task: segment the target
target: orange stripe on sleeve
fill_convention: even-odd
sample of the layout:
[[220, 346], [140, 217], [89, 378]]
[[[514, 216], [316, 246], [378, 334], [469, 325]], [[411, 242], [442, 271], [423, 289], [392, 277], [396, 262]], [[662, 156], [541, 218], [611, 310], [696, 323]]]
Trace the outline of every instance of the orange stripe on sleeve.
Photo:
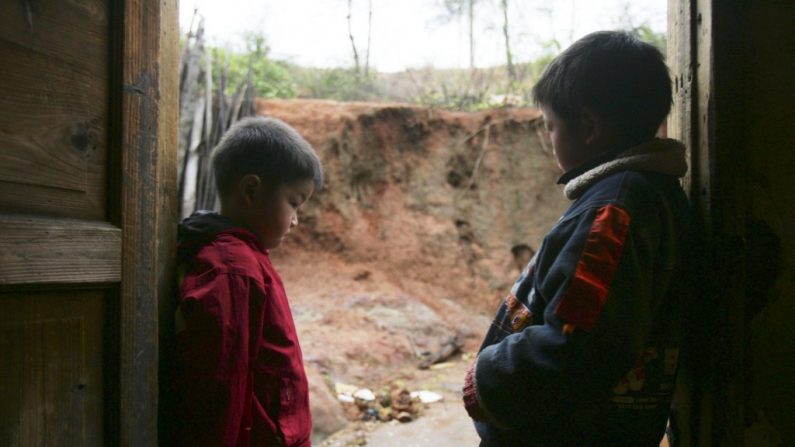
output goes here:
[[613, 205], [607, 205], [598, 210], [585, 244], [582, 254], [578, 262], [574, 276], [557, 307], [555, 312], [572, 331], [574, 328], [586, 330], [592, 329], [600, 315], [607, 299], [610, 285], [623, 249], [631, 217], [622, 209]]

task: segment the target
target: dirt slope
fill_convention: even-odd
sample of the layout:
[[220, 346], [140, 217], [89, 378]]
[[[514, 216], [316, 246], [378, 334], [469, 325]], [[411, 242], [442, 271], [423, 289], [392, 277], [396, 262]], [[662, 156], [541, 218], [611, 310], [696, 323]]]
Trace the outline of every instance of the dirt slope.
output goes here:
[[419, 352], [435, 349], [444, 338], [462, 330], [468, 336], [466, 349], [474, 352], [495, 308], [518, 273], [509, 249], [523, 243], [535, 248], [568, 204], [556, 182], [559, 173], [542, 132], [540, 112], [534, 109], [501, 109], [470, 114], [428, 109], [398, 104], [343, 103], [310, 100], [258, 101], [258, 114], [276, 116], [294, 126], [314, 146], [324, 164], [326, 188], [312, 198], [300, 215], [300, 224], [283, 247], [273, 254], [290, 296], [307, 365], [328, 382], [338, 381], [376, 388], [395, 378], [412, 379]]

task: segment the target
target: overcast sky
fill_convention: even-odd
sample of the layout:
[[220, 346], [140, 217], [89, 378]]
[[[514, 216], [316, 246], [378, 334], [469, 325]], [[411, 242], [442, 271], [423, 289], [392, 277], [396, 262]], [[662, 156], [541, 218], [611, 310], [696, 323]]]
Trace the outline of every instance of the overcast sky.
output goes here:
[[[347, 0], [180, 0], [180, 27], [187, 31], [195, 7], [204, 18], [206, 32], [211, 44], [243, 49], [242, 34], [247, 31], [261, 32], [265, 36], [273, 57], [290, 60], [301, 65], [317, 67], [349, 66], [353, 64], [352, 53], [347, 26]], [[460, 68], [469, 66], [468, 22], [465, 17], [446, 21], [439, 19], [443, 15], [442, 0], [371, 0], [373, 9], [370, 63], [379, 70], [389, 72], [432, 66], [439, 68]], [[515, 61], [531, 60], [545, 53], [544, 44], [555, 38], [564, 46], [590, 32], [601, 29], [616, 29], [628, 23], [635, 25], [646, 24], [656, 31], [665, 32], [667, 0], [510, 0], [509, 5], [510, 36]], [[502, 32], [501, 13], [498, 0], [477, 0], [475, 29], [476, 39], [475, 64], [482, 67], [504, 64], [505, 54]], [[352, 22], [354, 38], [362, 60], [367, 46], [367, 0], [353, 0]]]

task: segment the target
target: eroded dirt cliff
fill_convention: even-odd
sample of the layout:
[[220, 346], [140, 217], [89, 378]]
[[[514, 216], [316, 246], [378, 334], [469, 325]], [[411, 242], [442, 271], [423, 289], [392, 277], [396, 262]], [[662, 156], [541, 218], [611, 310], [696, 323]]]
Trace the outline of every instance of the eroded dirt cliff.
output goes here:
[[282, 248], [273, 252], [274, 260], [283, 275], [298, 326], [306, 362], [315, 380], [314, 394], [326, 393], [330, 382], [345, 382], [374, 388], [394, 379], [412, 380], [421, 352], [434, 350], [447, 337], [460, 332], [466, 337], [465, 351], [475, 351], [492, 314], [518, 273], [510, 248], [523, 243], [535, 248], [568, 204], [556, 182], [559, 172], [543, 131], [540, 112], [534, 109], [500, 109], [468, 114], [395, 104], [341, 103], [326, 101], [258, 101], [258, 114], [275, 116], [291, 124], [314, 146], [324, 164], [326, 187], [307, 203], [299, 216], [300, 224]]

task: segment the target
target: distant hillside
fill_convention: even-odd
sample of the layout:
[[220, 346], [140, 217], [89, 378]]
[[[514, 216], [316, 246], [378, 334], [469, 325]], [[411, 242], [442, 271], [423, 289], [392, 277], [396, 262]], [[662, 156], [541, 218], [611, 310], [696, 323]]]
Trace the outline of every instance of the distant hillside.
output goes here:
[[511, 82], [505, 66], [473, 69], [438, 69], [430, 67], [391, 73], [370, 72], [369, 76], [358, 75], [352, 69], [319, 69], [296, 66], [289, 66], [296, 85], [295, 92], [297, 97], [376, 102], [397, 102], [470, 111], [503, 106], [531, 106], [531, 88], [550, 59], [545, 58], [538, 61], [516, 65], [517, 79]]

